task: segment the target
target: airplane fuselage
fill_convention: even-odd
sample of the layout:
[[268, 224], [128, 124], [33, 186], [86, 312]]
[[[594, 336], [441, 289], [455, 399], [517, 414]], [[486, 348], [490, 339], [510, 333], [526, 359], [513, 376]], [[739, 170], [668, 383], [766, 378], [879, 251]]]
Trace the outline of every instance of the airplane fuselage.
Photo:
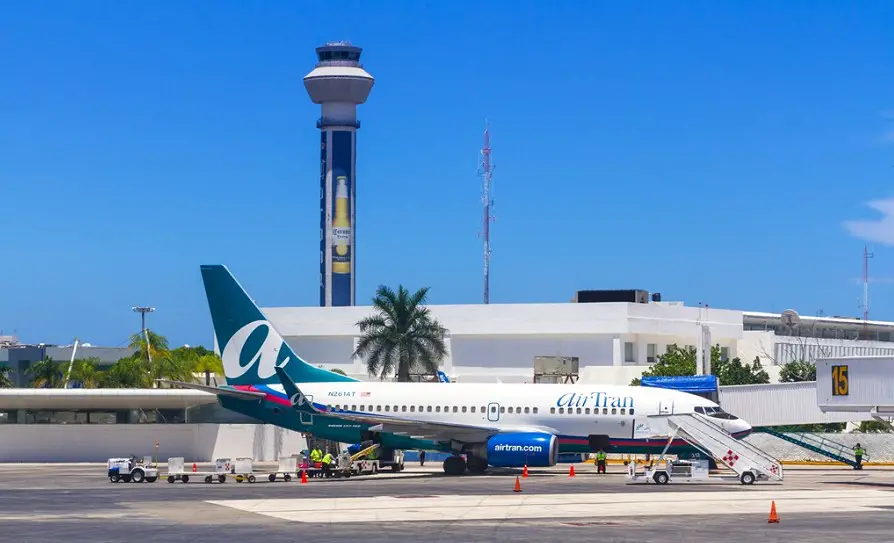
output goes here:
[[[667, 443], [666, 438], [655, 437], [649, 422], [649, 415], [692, 413], [698, 407], [715, 407], [714, 403], [701, 397], [672, 390], [632, 386], [468, 383], [440, 384], [347, 382], [343, 383], [305, 383], [300, 386], [308, 401], [327, 414], [296, 411], [281, 385], [243, 385], [235, 388], [265, 393], [264, 401], [260, 403], [221, 397], [221, 403], [225, 407], [267, 422], [327, 439], [349, 443], [360, 442], [371, 426], [328, 415], [365, 413], [424, 421], [479, 425], [499, 428], [505, 431], [534, 429], [550, 433], [558, 437], [559, 453], [580, 453], [593, 451], [594, 436], [606, 436], [613, 453], [642, 453], [660, 451]], [[382, 443], [393, 448], [451, 451], [450, 443], [385, 432], [381, 434]], [[752, 429], [744, 420], [715, 420], [719, 426], [738, 437], [746, 435]], [[682, 440], [675, 440], [670, 451], [677, 453], [695, 450]]]

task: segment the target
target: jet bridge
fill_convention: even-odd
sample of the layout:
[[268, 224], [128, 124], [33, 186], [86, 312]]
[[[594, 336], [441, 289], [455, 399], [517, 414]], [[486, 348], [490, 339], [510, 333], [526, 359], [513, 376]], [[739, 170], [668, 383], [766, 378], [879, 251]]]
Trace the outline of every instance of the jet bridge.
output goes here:
[[867, 413], [893, 430], [891, 419], [894, 415], [894, 357], [847, 357], [820, 359], [816, 361], [816, 388], [817, 406], [824, 412], [850, 412]]

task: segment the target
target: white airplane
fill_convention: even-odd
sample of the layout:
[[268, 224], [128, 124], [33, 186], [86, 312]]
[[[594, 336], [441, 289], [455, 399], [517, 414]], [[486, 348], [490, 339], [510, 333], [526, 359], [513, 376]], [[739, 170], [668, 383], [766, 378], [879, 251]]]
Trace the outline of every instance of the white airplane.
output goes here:
[[[201, 268], [218, 345], [222, 345], [222, 358], [228, 385], [220, 388], [181, 382], [177, 385], [215, 393], [224, 407], [279, 426], [344, 443], [372, 441], [385, 448], [453, 453], [444, 462], [444, 472], [453, 475], [484, 471], [489, 467], [542, 467], [556, 465], [559, 453], [583, 453], [603, 450], [608, 453], [659, 453], [667, 444], [667, 438], [655, 437], [648, 416], [699, 413], [740, 440], [753, 430], [747, 422], [722, 411], [717, 404], [696, 395], [659, 388], [602, 385], [504, 384], [453, 383], [447, 386], [425, 383], [364, 382], [313, 366], [296, 355], [224, 266], [214, 265]], [[681, 439], [675, 439], [668, 451], [673, 454], [697, 450]]]

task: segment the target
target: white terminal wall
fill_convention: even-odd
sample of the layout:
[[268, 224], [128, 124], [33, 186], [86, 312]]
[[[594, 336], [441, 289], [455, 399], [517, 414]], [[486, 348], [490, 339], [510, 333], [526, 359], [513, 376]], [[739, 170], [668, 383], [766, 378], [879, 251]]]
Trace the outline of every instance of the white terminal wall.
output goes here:
[[[737, 356], [737, 344], [743, 337], [742, 315], [740, 311], [695, 308], [672, 304], [601, 303], [597, 304], [557, 303], [546, 304], [430, 305], [431, 314], [449, 331], [448, 344], [449, 354], [442, 364], [442, 369], [458, 382], [471, 381], [531, 382], [533, 377], [533, 361], [536, 356], [570, 356], [580, 358], [581, 381], [595, 380], [624, 383], [637, 376], [648, 366], [649, 345], [655, 345], [656, 354], [662, 354], [669, 344], [696, 345], [700, 323], [710, 326], [713, 343], [728, 348], [730, 356]], [[266, 308], [262, 311], [299, 356], [310, 362], [332, 369], [337, 368], [354, 377], [368, 378], [363, 362], [351, 357], [359, 336], [356, 322], [370, 315], [373, 308], [366, 306], [348, 307], [294, 307]], [[625, 348], [627, 343], [632, 344], [632, 354]]]
[[182, 457], [188, 462], [209, 462], [216, 458], [229, 458], [250, 457], [257, 461], [274, 461], [306, 449], [306, 440], [301, 434], [270, 425], [246, 424], [82, 424], [73, 425], [46, 424], [0, 424], [0, 462], [25, 462], [29, 463], [52, 462], [105, 462], [112, 457], [155, 455], [155, 442], [159, 443], [158, 457], [162, 463], [170, 457]]

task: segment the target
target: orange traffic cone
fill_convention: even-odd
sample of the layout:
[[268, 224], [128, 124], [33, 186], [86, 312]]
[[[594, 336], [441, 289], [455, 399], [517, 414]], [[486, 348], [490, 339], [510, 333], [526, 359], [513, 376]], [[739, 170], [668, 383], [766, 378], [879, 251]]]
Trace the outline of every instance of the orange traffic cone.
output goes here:
[[307, 475], [306, 470], [302, 470], [301, 480], [301, 484], [307, 484], [308, 480], [307, 479]]
[[775, 501], [772, 501], [770, 513], [768, 520], [768, 523], [779, 523], [780, 521], [779, 517], [778, 517], [775, 505]]
[[520, 492], [522, 492], [522, 490], [520, 486], [520, 481], [518, 477], [516, 479], [515, 486], [513, 491], [517, 493]]
[[575, 472], [574, 467], [575, 466], [571, 465], [569, 475], [569, 477], [575, 477]]
[[525, 478], [529, 477], [528, 476], [528, 470], [527, 465], [524, 465], [522, 477]]

